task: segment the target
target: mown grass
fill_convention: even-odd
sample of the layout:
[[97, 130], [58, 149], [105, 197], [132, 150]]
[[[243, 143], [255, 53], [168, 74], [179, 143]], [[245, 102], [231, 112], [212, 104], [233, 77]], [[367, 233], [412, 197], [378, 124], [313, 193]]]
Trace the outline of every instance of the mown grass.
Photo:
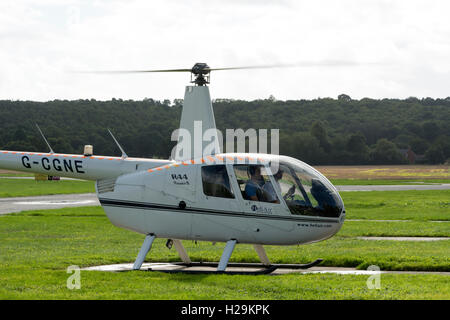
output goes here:
[[421, 185], [442, 184], [446, 184], [450, 183], [450, 179], [406, 179], [402, 180], [396, 179], [389, 180], [391, 179], [329, 179], [335, 185]]
[[0, 277], [7, 277], [8, 281], [0, 286], [0, 298], [5, 299], [156, 299], [163, 300], [194, 299], [211, 300], [215, 299], [226, 300], [278, 300], [289, 299], [294, 300], [319, 299], [450, 299], [450, 277], [439, 275], [404, 275], [382, 274], [380, 283], [382, 288], [375, 290], [368, 289], [366, 283], [368, 276], [358, 276], [323, 274], [264, 276], [196, 275], [170, 274], [143, 272], [126, 272], [118, 273], [85, 271], [81, 271], [81, 290], [67, 290], [66, 285], [68, 274], [63, 270], [53, 270], [46, 272], [39, 270], [9, 270], [1, 273]]
[[339, 233], [339, 237], [350, 238], [350, 237], [369, 236], [386, 237], [390, 236], [403, 237], [450, 237], [450, 222], [440, 223], [442, 222], [435, 222], [409, 221], [400, 222], [394, 221], [379, 221], [363, 220], [361, 221], [346, 221]]
[[[62, 262], [66, 262], [65, 252], [75, 254], [73, 264], [85, 266], [133, 261], [143, 239], [142, 235], [114, 227], [107, 219], [100, 207], [85, 207], [54, 210], [45, 210], [25, 212], [1, 217], [1, 251], [14, 260], [34, 264], [39, 262], [42, 267], [57, 268]], [[427, 222], [425, 228], [419, 228], [420, 222], [389, 222], [387, 229], [382, 222], [367, 222], [347, 221], [340, 232], [330, 240], [309, 245], [281, 247], [277, 246], [268, 246], [266, 250], [274, 263], [292, 263], [307, 262], [319, 257], [326, 259], [323, 265], [366, 268], [369, 264], [376, 264], [386, 270], [433, 270], [450, 271], [450, 246], [448, 241], [426, 242], [417, 242], [375, 241], [357, 240], [355, 236], [386, 236], [390, 235], [407, 236], [450, 236], [450, 227], [447, 223]], [[224, 245], [219, 243], [214, 246], [206, 242], [193, 243], [185, 240], [185, 245], [193, 259], [199, 261], [219, 261]], [[156, 242], [149, 257], [150, 261], [179, 261], [175, 250], [166, 250], [163, 239]], [[236, 262], [259, 262], [252, 246], [240, 245], [233, 254], [232, 260]], [[30, 252], [16, 249], [29, 244], [36, 251]], [[96, 247], [102, 253], [96, 254]], [[40, 254], [39, 249], [47, 254]], [[0, 260], [6, 258], [3, 254]]]
[[90, 193], [95, 192], [94, 181], [63, 180], [57, 181], [37, 181], [30, 179], [16, 179], [0, 178], [0, 198], [10, 197], [33, 196], [45, 195], [62, 194], [85, 193]]
[[0, 173], [0, 177], [33, 177], [33, 175], [28, 173]]
[[[112, 226], [100, 206], [23, 212], [0, 217], [0, 299], [7, 299], [450, 299], [450, 277], [445, 275], [381, 274], [381, 290], [369, 290], [366, 285], [367, 276], [323, 274], [295, 274], [270, 276], [176, 275], [148, 272], [126, 272], [118, 273], [87, 271], [81, 271], [82, 290], [67, 290], [67, 266], [76, 265], [83, 267], [94, 265], [133, 262], [145, 236]], [[450, 240], [427, 242], [369, 241], [354, 239], [358, 236], [450, 236], [450, 223], [428, 221], [449, 213], [447, 206], [436, 214], [437, 203], [448, 201], [448, 193], [399, 191], [388, 193], [394, 200], [377, 192], [343, 192], [349, 218], [360, 219], [370, 216], [385, 220], [389, 215], [377, 205], [381, 201], [384, 208], [395, 208], [395, 201], [405, 201], [412, 217], [416, 211], [419, 219], [398, 222], [346, 221], [341, 231], [330, 240], [303, 246], [267, 246], [265, 250], [273, 263], [304, 263], [319, 258], [325, 259], [323, 266], [356, 267], [363, 270], [372, 265], [377, 265], [383, 270], [407, 270], [450, 271]], [[183, 241], [192, 261], [219, 261], [225, 244]], [[146, 262], [180, 261], [176, 251], [166, 249], [164, 239], [156, 239]], [[258, 257], [251, 245], [239, 244], [230, 259], [234, 262], [259, 262]], [[396, 219], [400, 216], [390, 213]]]
[[361, 166], [316, 166], [316, 169], [323, 173], [327, 177], [335, 179], [419, 179], [419, 181], [423, 179], [450, 179], [450, 171], [448, 165], [378, 165], [376, 166], [365, 165]]
[[420, 191], [413, 190], [409, 191], [384, 191], [362, 192], [340, 192], [343, 199], [347, 214], [347, 219], [380, 219], [409, 220], [428, 221], [435, 220], [450, 221], [450, 190], [428, 190]]
[[[378, 290], [368, 290], [366, 284], [367, 276], [319, 274], [266, 276], [184, 275], [171, 275], [158, 273], [136, 272], [112, 273], [89, 271], [81, 271], [82, 290], [67, 290], [66, 285], [67, 277], [66, 268], [71, 265], [83, 267], [94, 265], [130, 262], [134, 261], [143, 239], [142, 235], [114, 227], [107, 219], [100, 207], [85, 207], [27, 212], [0, 217], [0, 298], [5, 299], [234, 299], [450, 299], [450, 278], [444, 275], [382, 275], [382, 288]], [[266, 250], [273, 263], [303, 263], [320, 257], [325, 259], [324, 265], [354, 267], [365, 269], [370, 265], [376, 264], [383, 270], [431, 270], [450, 271], [450, 241], [426, 242], [365, 241], [352, 238], [361, 235], [384, 235], [386, 231], [381, 223], [371, 222], [350, 222], [345, 223], [338, 235], [326, 241], [310, 245], [285, 247], [267, 246]], [[194, 261], [218, 261], [225, 244], [183, 242]], [[148, 262], [180, 261], [176, 251], [166, 249], [164, 239], [157, 239], [147, 259]], [[232, 256], [232, 261], [258, 262], [258, 257], [250, 245], [238, 245]], [[417, 222], [392, 222], [391, 229], [402, 228], [402, 235], [417, 235]], [[436, 235], [436, 229], [442, 235], [449, 236], [449, 230], [443, 227], [444, 223], [423, 222], [437, 227], [421, 231], [420, 235]]]

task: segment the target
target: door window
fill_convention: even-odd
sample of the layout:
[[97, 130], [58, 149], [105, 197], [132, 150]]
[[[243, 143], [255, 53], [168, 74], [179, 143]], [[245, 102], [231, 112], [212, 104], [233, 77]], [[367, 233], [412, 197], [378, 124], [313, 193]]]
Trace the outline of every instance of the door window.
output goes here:
[[235, 198], [231, 188], [229, 179], [225, 165], [211, 165], [209, 166], [203, 166], [201, 169], [203, 189], [204, 194], [207, 196], [225, 198]]
[[272, 184], [268, 172], [264, 166], [260, 165], [234, 165], [234, 169], [238, 184], [243, 197], [246, 200], [265, 202], [279, 203], [279, 201], [276, 190], [280, 186]]

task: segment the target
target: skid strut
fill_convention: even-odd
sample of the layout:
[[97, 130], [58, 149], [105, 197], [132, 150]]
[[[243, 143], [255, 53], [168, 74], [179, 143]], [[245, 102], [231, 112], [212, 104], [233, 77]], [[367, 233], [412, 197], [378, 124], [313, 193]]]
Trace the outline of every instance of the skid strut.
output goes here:
[[180, 257], [183, 262], [188, 264], [192, 262], [191, 261], [181, 241], [179, 240], [173, 240], [174, 245]]
[[228, 262], [235, 247], [237, 241], [234, 239], [232, 239], [227, 242], [226, 246], [222, 255], [219, 263], [217, 269], [217, 271], [225, 271], [226, 268], [228, 264]]
[[265, 251], [264, 247], [261, 245], [254, 244], [254, 248], [257, 253], [259, 258], [264, 266], [270, 266], [270, 262]]
[[150, 250], [153, 242], [155, 238], [155, 235], [151, 234], [147, 234], [146, 237], [133, 266], [133, 270], [139, 270], [141, 267], [144, 261], [147, 254]]

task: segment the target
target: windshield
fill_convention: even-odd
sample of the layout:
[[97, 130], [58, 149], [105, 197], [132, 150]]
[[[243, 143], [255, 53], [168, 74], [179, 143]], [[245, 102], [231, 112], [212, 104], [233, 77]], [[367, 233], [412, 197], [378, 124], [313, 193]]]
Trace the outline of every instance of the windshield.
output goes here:
[[338, 193], [331, 183], [321, 174], [306, 164], [298, 160], [287, 157], [280, 157], [279, 168], [272, 167], [272, 171], [282, 196], [289, 208], [292, 214], [299, 215], [333, 217], [339, 217], [343, 209], [343, 203]]

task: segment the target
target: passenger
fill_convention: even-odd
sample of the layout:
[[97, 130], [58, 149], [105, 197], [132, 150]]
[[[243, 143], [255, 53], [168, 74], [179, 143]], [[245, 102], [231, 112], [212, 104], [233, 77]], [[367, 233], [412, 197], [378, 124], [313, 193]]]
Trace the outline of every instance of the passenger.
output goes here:
[[212, 177], [213, 178], [212, 189], [211, 191], [213, 196], [218, 197], [222, 197], [229, 198], [233, 197], [229, 183], [229, 182], [226, 170], [224, 166], [222, 166], [217, 168]]
[[261, 168], [258, 166], [249, 166], [248, 171], [250, 175], [250, 179], [247, 182], [245, 188], [245, 194], [247, 199], [249, 200], [258, 201], [262, 201], [261, 196], [262, 198], [263, 191], [262, 187], [264, 184], [264, 180], [261, 174]]
[[318, 203], [318, 208], [324, 210], [328, 208], [333, 208], [337, 206], [336, 201], [333, 196], [331, 192], [322, 182], [317, 179], [312, 179], [311, 182], [311, 193]]
[[276, 190], [281, 193], [281, 188], [279, 182], [279, 180], [281, 180], [283, 176], [283, 172], [280, 168], [274, 176], [274, 178], [276, 182], [275, 189], [274, 187], [270, 181], [268, 181], [264, 184], [263, 189], [265, 192], [267, 196], [267, 201], [269, 202], [276, 203], [280, 203], [280, 200], [278, 199]]

